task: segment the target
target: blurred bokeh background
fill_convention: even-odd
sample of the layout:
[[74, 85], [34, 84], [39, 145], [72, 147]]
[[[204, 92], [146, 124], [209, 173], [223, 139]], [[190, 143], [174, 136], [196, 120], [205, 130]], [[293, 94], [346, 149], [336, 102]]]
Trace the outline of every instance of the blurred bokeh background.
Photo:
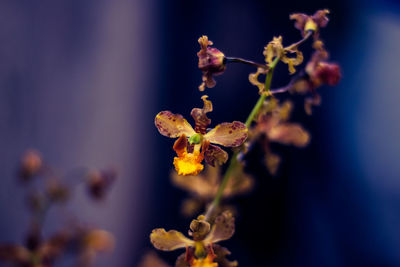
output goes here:
[[[74, 192], [74, 201], [62, 209], [51, 209], [46, 231], [50, 232], [59, 225], [65, 211], [74, 212], [82, 220], [113, 232], [117, 240], [115, 252], [111, 255], [100, 256], [96, 266], [136, 266], [143, 255], [150, 249], [149, 234], [153, 228], [177, 229], [185, 233], [191, 220], [180, 217], [180, 205], [186, 194], [172, 186], [169, 179], [173, 155], [173, 140], [160, 136], [153, 124], [155, 113], [166, 109], [188, 116], [192, 108], [201, 106], [201, 93], [197, 90], [202, 74], [197, 68], [198, 37], [205, 34], [228, 56], [238, 56], [263, 62], [262, 48], [275, 35], [282, 35], [285, 44], [298, 40], [299, 34], [287, 17], [294, 12], [314, 13], [316, 9], [329, 8], [331, 21], [322, 33], [332, 60], [341, 63], [343, 78], [338, 87], [321, 89], [322, 103], [310, 118], [296, 113], [292, 119], [301, 122], [312, 134], [312, 142], [306, 149], [279, 147], [284, 159], [278, 177], [273, 178], [262, 172], [255, 173], [256, 187], [250, 195], [234, 200], [238, 205], [237, 231], [233, 239], [223, 243], [242, 266], [400, 266], [400, 140], [399, 92], [400, 78], [400, 4], [396, 1], [245, 1], [71, 0], [0, 0], [0, 164], [0, 242], [22, 242], [27, 226], [27, 214], [22, 190], [15, 179], [16, 166], [21, 155], [28, 147], [39, 150], [47, 162], [63, 172], [82, 166], [97, 168], [112, 166], [118, 170], [119, 178], [106, 202], [100, 204], [92, 203], [80, 188]], [[223, 76], [217, 77], [217, 87], [205, 91], [214, 103], [213, 122], [239, 120], [244, 121], [257, 98], [257, 89], [248, 83], [248, 74], [254, 70], [248, 66], [230, 65]], [[285, 66], [280, 66], [274, 76], [273, 87], [283, 86], [289, 77]], [[164, 253], [160, 255], [172, 264], [179, 252]]]

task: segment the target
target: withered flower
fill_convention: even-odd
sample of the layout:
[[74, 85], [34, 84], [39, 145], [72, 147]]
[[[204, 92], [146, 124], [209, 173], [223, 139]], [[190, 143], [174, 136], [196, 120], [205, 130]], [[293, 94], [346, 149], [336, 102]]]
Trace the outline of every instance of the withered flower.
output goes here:
[[186, 254], [178, 259], [176, 266], [188, 266], [192, 267], [207, 266], [213, 267], [219, 265], [216, 262], [216, 256], [213, 251], [213, 244], [220, 241], [230, 239], [234, 233], [234, 219], [231, 213], [226, 211], [217, 217], [213, 225], [206, 221], [204, 216], [202, 214], [196, 219], [191, 222], [189, 234], [193, 239], [186, 238], [182, 233], [175, 230], [166, 231], [164, 228], [158, 228], [153, 230], [150, 236], [150, 240], [154, 247], [160, 250], [166, 251], [170, 251], [182, 248], [186, 248]]
[[204, 104], [203, 109], [197, 108], [192, 109], [191, 114], [195, 122], [195, 129], [179, 114], [174, 114], [169, 111], [163, 111], [157, 114], [155, 120], [155, 124], [159, 132], [163, 135], [172, 138], [178, 138], [173, 147], [179, 157], [174, 157], [174, 165], [179, 175], [197, 175], [205, 167], [201, 164], [204, 158], [208, 164], [213, 166], [222, 164], [226, 162], [228, 158], [227, 153], [219, 147], [209, 143], [221, 145], [227, 147], [236, 147], [241, 145], [247, 137], [247, 128], [243, 123], [236, 121], [229, 123], [223, 123], [219, 124], [214, 128], [208, 131], [207, 128], [211, 121], [206, 115], [213, 110], [211, 101], [207, 100], [207, 96], [201, 96]]
[[301, 31], [302, 36], [306, 35], [308, 31], [313, 31], [314, 33], [314, 39], [318, 39], [319, 35], [319, 29], [327, 26], [327, 25], [329, 21], [328, 17], [326, 15], [330, 13], [329, 10], [325, 9], [323, 10], [319, 10], [314, 13], [315, 14], [311, 16], [301, 13], [295, 13], [290, 15], [290, 19], [296, 21], [295, 24], [295, 28], [296, 28]]
[[213, 77], [221, 74], [225, 71], [226, 67], [226, 62], [225, 55], [219, 50], [213, 47], [208, 47], [214, 44], [212, 41], [208, 40], [208, 37], [204, 35], [198, 39], [201, 48], [199, 52], [197, 53], [199, 60], [198, 66], [203, 73], [202, 80], [203, 81], [199, 88], [200, 91], [204, 91], [205, 87], [210, 88], [215, 87], [216, 83]]
[[319, 50], [315, 51], [311, 59], [307, 64], [305, 70], [305, 76], [297, 81], [293, 84], [290, 90], [292, 92], [303, 94], [310, 93], [313, 95], [305, 99], [304, 105], [306, 113], [310, 115], [312, 112], [312, 106], [318, 106], [321, 102], [321, 98], [316, 89], [326, 84], [327, 85], [333, 86], [338, 84], [341, 78], [341, 72], [340, 67], [337, 63], [328, 62], [329, 55], [322, 46]]
[[[265, 61], [269, 67], [275, 59], [279, 58], [279, 60], [288, 65], [288, 67], [290, 74], [294, 74], [296, 71], [295, 66], [300, 65], [303, 61], [303, 56], [302, 52], [298, 48], [298, 42], [285, 48], [282, 43], [282, 37], [281, 36], [275, 37], [268, 44], [264, 49], [263, 54], [265, 57]], [[265, 92], [265, 87], [264, 83], [258, 80], [258, 76], [261, 74], [267, 74], [268, 69], [262, 68], [258, 68], [257, 72], [249, 74], [249, 79], [250, 83], [258, 87], [260, 94], [267, 93], [269, 92]], [[288, 56], [292, 54], [296, 55], [293, 58]]]

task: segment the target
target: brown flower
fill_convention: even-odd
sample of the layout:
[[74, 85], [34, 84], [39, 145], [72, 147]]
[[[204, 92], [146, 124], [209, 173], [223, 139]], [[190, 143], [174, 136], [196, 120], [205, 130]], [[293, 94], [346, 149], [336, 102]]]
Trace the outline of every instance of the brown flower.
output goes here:
[[197, 266], [212, 267], [217, 266], [215, 262], [216, 256], [213, 251], [213, 244], [220, 241], [230, 239], [234, 233], [235, 228], [234, 219], [231, 213], [227, 211], [218, 216], [212, 226], [206, 221], [204, 216], [202, 214], [196, 219], [191, 222], [189, 234], [193, 239], [186, 238], [182, 233], [175, 230], [166, 231], [164, 228], [158, 228], [153, 230], [150, 236], [150, 240], [154, 247], [160, 250], [166, 251], [170, 251], [185, 247], [187, 251], [183, 259], [179, 257], [176, 266]]
[[221, 74], [225, 71], [226, 67], [226, 62], [225, 55], [219, 50], [215, 48], [209, 46], [213, 45], [213, 42], [208, 40], [208, 36], [203, 36], [198, 39], [201, 48], [199, 52], [197, 53], [199, 60], [198, 66], [203, 73], [202, 79], [203, 81], [199, 88], [200, 91], [204, 91], [205, 87], [210, 88], [214, 87], [216, 83], [213, 77]]
[[207, 128], [212, 121], [207, 117], [207, 113], [212, 111], [212, 104], [205, 94], [202, 98], [204, 104], [203, 108], [195, 108], [191, 110], [191, 115], [195, 121], [195, 125], [194, 129], [180, 114], [174, 114], [169, 111], [163, 111], [157, 114], [155, 120], [155, 124], [159, 132], [163, 135], [172, 138], [178, 138], [173, 147], [179, 157], [174, 157], [174, 164], [175, 168], [180, 175], [197, 175], [205, 167], [200, 163], [205, 159], [208, 164], [212, 165], [225, 163], [228, 158], [227, 153], [219, 147], [212, 144], [216, 144], [228, 147], [236, 147], [241, 145], [247, 137], [247, 128], [243, 123], [236, 121], [229, 123], [222, 123], [208, 131]]
[[319, 37], [319, 29], [327, 26], [327, 25], [329, 21], [328, 17], [326, 15], [330, 13], [329, 10], [325, 9], [323, 10], [319, 10], [314, 13], [314, 15], [310, 16], [303, 13], [295, 13], [290, 15], [290, 19], [296, 21], [295, 24], [295, 28], [296, 28], [301, 31], [302, 36], [304, 37], [307, 33], [309, 31], [313, 31], [314, 33], [314, 39], [318, 39]]

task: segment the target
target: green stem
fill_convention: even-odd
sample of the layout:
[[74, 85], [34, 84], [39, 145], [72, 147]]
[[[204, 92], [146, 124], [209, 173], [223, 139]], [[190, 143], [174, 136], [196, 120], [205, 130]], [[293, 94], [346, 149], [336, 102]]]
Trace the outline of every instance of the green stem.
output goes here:
[[[205, 216], [207, 221], [208, 220], [220, 203], [221, 199], [222, 199], [223, 193], [231, 177], [233, 172], [236, 168], [238, 164], [237, 157], [240, 151], [235, 151], [232, 156], [228, 167], [225, 173], [222, 181], [218, 189], [216, 196], [211, 204], [208, 208]], [[276, 57], [273, 62], [269, 65], [269, 69], [266, 76], [264, 92], [259, 98], [249, 115], [245, 123], [246, 127], [250, 127], [251, 124], [259, 112], [265, 100], [270, 94], [270, 90], [273, 73], [275, 68], [277, 64], [280, 60], [280, 57]]]

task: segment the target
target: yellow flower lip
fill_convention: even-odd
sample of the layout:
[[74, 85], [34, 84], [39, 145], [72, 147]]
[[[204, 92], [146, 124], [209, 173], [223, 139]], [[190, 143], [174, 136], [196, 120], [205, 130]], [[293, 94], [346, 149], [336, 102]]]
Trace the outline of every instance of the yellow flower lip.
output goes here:
[[208, 254], [206, 258], [198, 259], [194, 259], [192, 264], [189, 266], [194, 267], [218, 267], [218, 264], [215, 262], [214, 261], [215, 256]]
[[179, 175], [196, 175], [202, 171], [204, 167], [201, 163], [203, 159], [203, 155], [198, 151], [195, 151], [192, 153], [183, 152], [179, 157], [175, 157], [173, 163]]

